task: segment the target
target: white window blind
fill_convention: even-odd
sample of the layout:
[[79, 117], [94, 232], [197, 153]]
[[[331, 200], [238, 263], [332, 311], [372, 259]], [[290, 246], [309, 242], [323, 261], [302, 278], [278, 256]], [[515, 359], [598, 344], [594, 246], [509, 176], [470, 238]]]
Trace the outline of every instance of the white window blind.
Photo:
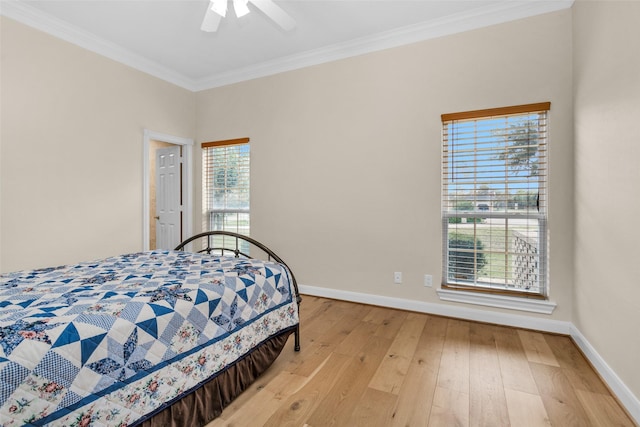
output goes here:
[[203, 230], [217, 231], [216, 230], [230, 231], [246, 235], [250, 234], [250, 149], [249, 138], [241, 138], [232, 140], [203, 143]]
[[471, 290], [546, 298], [547, 256], [546, 244], [547, 194], [547, 113], [551, 103], [541, 103], [495, 109], [442, 115], [443, 129], [442, 205], [443, 219], [443, 288]]

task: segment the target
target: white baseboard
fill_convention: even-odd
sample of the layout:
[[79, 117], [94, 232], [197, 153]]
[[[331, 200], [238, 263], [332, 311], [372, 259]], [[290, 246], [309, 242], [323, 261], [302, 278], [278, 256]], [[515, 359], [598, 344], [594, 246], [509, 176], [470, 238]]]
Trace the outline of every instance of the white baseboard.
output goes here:
[[302, 294], [387, 307], [443, 316], [523, 328], [555, 333], [571, 335], [572, 323], [516, 314], [510, 314], [447, 304], [434, 303], [361, 293], [304, 285], [299, 285], [299, 289]]
[[586, 357], [618, 399], [628, 412], [630, 416], [634, 419], [636, 423], [640, 425], [640, 401], [610, 367], [606, 362], [597, 352], [580, 331], [572, 324], [572, 330], [570, 335]]
[[573, 323], [568, 322], [516, 314], [510, 314], [454, 305], [434, 303], [333, 289], [304, 285], [298, 285], [301, 294], [406, 310], [423, 313], [476, 321], [562, 334], [571, 336], [582, 352], [636, 422], [640, 425], [640, 401], [628, 388], [591, 345]]

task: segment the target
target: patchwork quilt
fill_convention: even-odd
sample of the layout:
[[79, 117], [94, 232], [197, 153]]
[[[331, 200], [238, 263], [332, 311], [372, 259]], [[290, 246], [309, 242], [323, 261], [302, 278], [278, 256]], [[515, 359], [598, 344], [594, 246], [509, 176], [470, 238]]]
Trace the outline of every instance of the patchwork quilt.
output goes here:
[[90, 426], [127, 426], [143, 420], [156, 409], [179, 398], [245, 355], [261, 342], [298, 324], [298, 312], [289, 273], [282, 265], [270, 262], [216, 256], [177, 251], [150, 251], [113, 257], [95, 262], [0, 275], [0, 426], [27, 425]]

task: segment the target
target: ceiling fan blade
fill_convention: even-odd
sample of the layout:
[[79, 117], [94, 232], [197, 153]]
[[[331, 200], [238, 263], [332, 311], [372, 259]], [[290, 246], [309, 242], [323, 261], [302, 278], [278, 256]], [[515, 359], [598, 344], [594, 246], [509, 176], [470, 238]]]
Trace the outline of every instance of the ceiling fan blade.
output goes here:
[[212, 1], [208, 7], [201, 26], [201, 30], [207, 32], [216, 32], [221, 20], [221, 16], [215, 12], [211, 9]]
[[296, 26], [295, 20], [281, 8], [272, 1], [274, 0], [248, 0], [266, 15], [275, 22], [283, 29], [287, 31], [293, 30]]

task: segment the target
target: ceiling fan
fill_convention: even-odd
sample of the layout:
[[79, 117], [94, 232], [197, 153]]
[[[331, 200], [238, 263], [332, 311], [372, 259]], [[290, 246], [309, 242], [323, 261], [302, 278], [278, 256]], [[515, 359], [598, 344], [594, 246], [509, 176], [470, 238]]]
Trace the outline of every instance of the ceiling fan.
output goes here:
[[[295, 28], [296, 24], [292, 17], [288, 14], [272, 0], [232, 0], [236, 16], [241, 17], [249, 13], [248, 3], [252, 4], [277, 24], [285, 31], [289, 31]], [[207, 32], [216, 32], [222, 18], [226, 16], [228, 0], [210, 0], [208, 8], [201, 26], [201, 30]]]

